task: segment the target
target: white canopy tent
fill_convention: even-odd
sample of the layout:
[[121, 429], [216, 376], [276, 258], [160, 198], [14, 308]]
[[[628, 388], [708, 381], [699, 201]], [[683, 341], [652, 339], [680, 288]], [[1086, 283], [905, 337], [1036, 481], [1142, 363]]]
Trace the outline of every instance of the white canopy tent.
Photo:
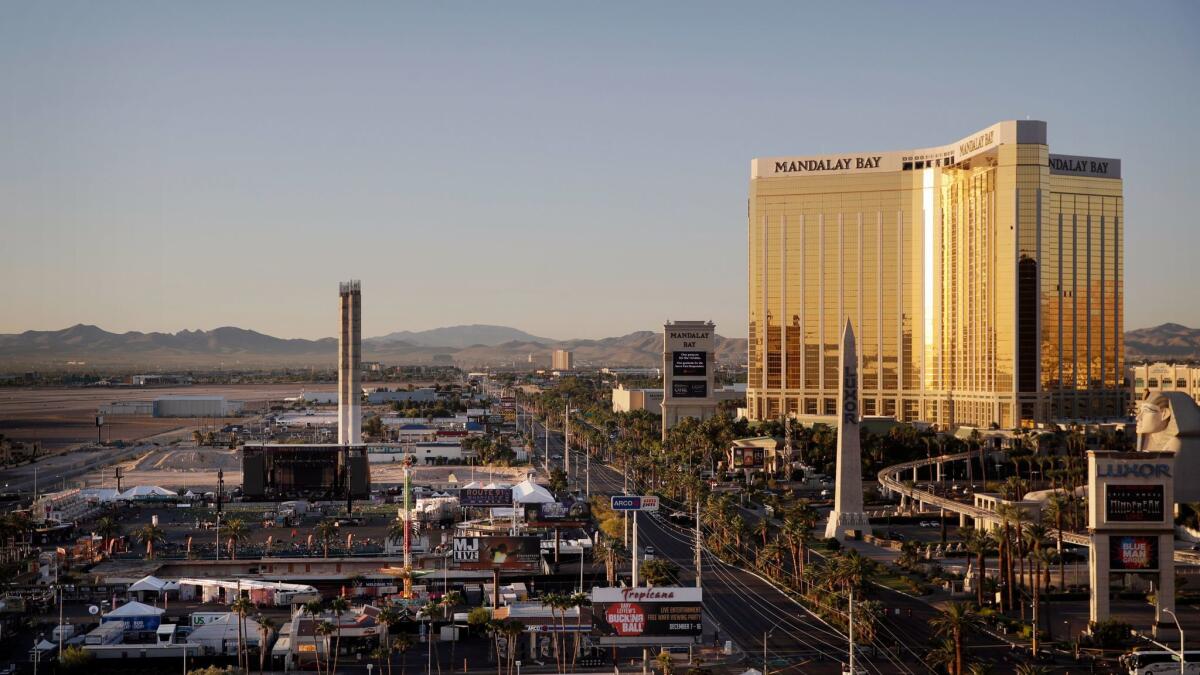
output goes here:
[[528, 479], [513, 486], [513, 496], [514, 502], [521, 504], [540, 503], [554, 503], [555, 499], [552, 493], [544, 487], [533, 482]]
[[160, 579], [152, 575], [149, 575], [135, 582], [128, 587], [127, 592], [153, 592], [160, 593], [179, 590], [179, 583]]
[[160, 499], [179, 496], [176, 492], [157, 486], [147, 486], [143, 485], [133, 487], [120, 494], [117, 498], [121, 500], [132, 501], [137, 500]]
[[[220, 654], [237, 654], [239, 636], [238, 629], [238, 616], [233, 612], [197, 627], [188, 635], [187, 642], [194, 644], [200, 644]], [[261, 627], [259, 623], [248, 617], [243, 617], [243, 638], [248, 646], [257, 646], [261, 637], [260, 633]]]

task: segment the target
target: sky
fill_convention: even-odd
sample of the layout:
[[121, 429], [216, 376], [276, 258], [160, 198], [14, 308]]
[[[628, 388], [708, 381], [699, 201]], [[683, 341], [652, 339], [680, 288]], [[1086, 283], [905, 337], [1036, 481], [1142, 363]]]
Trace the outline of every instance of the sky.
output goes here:
[[665, 320], [711, 319], [725, 336], [746, 333], [746, 201], [751, 157], [927, 147], [949, 143], [1002, 119], [1046, 119], [1052, 152], [1121, 158], [1125, 186], [1127, 329], [1171, 321], [1199, 327], [1196, 202], [1200, 96], [1200, 4], [1193, 2], [818, 3], [310, 2], [1, 2], [0, 7], [0, 334], [91, 323], [113, 331], [169, 331], [235, 325], [285, 337], [319, 338], [335, 334], [338, 280], [362, 279], [365, 336], [467, 323], [503, 324], [551, 338], [604, 337], [660, 327]]

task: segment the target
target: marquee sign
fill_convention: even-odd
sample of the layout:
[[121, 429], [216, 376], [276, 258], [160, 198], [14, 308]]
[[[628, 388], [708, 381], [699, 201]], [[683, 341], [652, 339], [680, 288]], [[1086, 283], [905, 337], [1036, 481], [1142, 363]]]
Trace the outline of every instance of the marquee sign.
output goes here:
[[1105, 521], [1110, 522], [1148, 522], [1161, 523], [1164, 519], [1165, 510], [1163, 485], [1116, 484], [1106, 484], [1105, 489]]
[[635, 644], [644, 639], [649, 643], [666, 638], [681, 638], [690, 639], [701, 634], [703, 628], [701, 603], [702, 599], [701, 589], [688, 587], [638, 587], [634, 588], [597, 588], [593, 590], [593, 634], [613, 642]]
[[1132, 535], [1130, 536], [1112, 536], [1109, 541], [1110, 569], [1114, 571], [1157, 571], [1159, 567], [1158, 535]]

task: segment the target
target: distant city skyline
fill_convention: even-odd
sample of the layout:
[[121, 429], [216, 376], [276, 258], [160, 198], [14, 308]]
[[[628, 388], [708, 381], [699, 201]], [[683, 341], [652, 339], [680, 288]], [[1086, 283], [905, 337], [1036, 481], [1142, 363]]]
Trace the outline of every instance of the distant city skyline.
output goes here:
[[1125, 182], [1125, 329], [1171, 322], [1200, 327], [1200, 304], [1190, 299], [1200, 234], [1189, 208], [1200, 141], [1190, 121], [1200, 103], [1200, 47], [1192, 35], [1200, 14], [1194, 2], [1018, 4], [1000, 12], [986, 5], [863, 3], [848, 6], [620, 4], [589, 7], [535, 3], [467, 6], [178, 5], [63, 3], [6, 6], [0, 28], [0, 214], [7, 256], [0, 270], [0, 333], [61, 329], [81, 322], [112, 331], [168, 332], [236, 325], [279, 337], [328, 338], [336, 332], [338, 280], [363, 279], [362, 336], [474, 323], [509, 326], [550, 339], [599, 338], [658, 328], [667, 320], [713, 320], [725, 337], [747, 335], [746, 195], [751, 157], [930, 146], [1006, 119], [1045, 119], [1057, 151], [1121, 158]]

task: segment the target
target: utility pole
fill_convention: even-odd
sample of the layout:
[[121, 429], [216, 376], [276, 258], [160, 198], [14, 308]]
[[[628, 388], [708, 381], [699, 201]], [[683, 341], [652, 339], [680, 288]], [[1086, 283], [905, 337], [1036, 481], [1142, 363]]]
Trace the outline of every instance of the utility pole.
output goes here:
[[632, 519], [633, 523], [632, 548], [631, 551], [631, 568], [632, 586], [636, 588], [639, 584], [639, 567], [638, 534], [638, 511], [634, 510]]
[[570, 457], [569, 420], [570, 408], [570, 401], [568, 397], [564, 411], [564, 428], [563, 432], [564, 440], [564, 472], [566, 476], [568, 492], [570, 489], [571, 464]]
[[1032, 655], [1036, 660], [1039, 649], [1039, 638], [1038, 634], [1039, 622], [1039, 594], [1035, 586], [1032, 601], [1032, 638], [1031, 649]]
[[695, 584], [698, 589], [702, 587], [701, 569], [702, 567], [702, 547], [700, 517], [700, 506], [699, 493], [697, 492], [695, 511], [694, 545], [695, 549], [694, 554], [695, 559], [694, 562], [696, 572], [695, 577]]
[[767, 647], [768, 631], [764, 629], [762, 641], [763, 651], [763, 669], [762, 671], [763, 675], [768, 675], [768, 652]]
[[[623, 544], [628, 550], [629, 546], [629, 522], [628, 511], [622, 511], [623, 521]], [[629, 492], [628, 481], [629, 478], [627, 470], [624, 474], [624, 481], [623, 494], [628, 496]]]
[[848, 631], [849, 653], [849, 667], [851, 675], [856, 675], [855, 664], [854, 624], [854, 600], [853, 587], [849, 592]]
[[590, 500], [590, 440], [585, 440], [585, 491], [586, 495]]
[[[64, 631], [62, 627], [64, 623], [64, 613], [63, 592], [61, 583], [60, 582], [58, 590], [59, 618], [58, 643], [58, 657], [60, 664], [62, 660], [63, 651]], [[56, 560], [56, 565], [58, 564]]]

